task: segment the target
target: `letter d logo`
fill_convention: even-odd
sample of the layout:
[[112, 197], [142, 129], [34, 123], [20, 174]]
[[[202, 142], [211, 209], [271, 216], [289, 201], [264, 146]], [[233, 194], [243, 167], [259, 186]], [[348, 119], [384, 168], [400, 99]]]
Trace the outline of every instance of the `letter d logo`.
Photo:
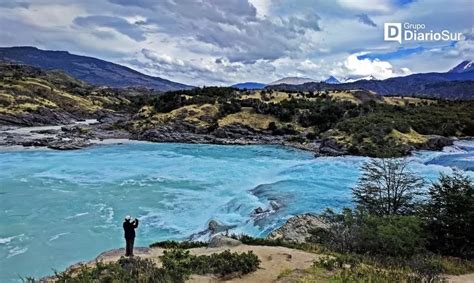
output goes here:
[[401, 23], [384, 23], [384, 40], [387, 41], [398, 41], [401, 45], [402, 41], [402, 36]]

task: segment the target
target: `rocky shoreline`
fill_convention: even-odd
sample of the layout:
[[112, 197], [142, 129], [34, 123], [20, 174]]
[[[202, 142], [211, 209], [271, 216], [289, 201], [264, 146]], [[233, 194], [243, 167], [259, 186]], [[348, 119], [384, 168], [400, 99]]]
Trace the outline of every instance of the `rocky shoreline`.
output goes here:
[[[33, 127], [0, 126], [0, 146], [6, 147], [17, 146], [28, 148], [38, 147], [59, 150], [72, 150], [84, 148], [93, 145], [115, 140], [121, 141], [132, 140], [167, 143], [168, 142], [198, 144], [243, 145], [280, 145], [313, 152], [317, 156], [340, 156], [350, 154], [347, 147], [330, 138], [307, 142], [291, 141], [291, 136], [281, 135], [275, 135], [265, 132], [258, 132], [241, 125], [231, 125], [208, 132], [200, 132], [190, 125], [186, 125], [182, 123], [172, 123], [139, 132], [127, 129], [125, 125], [129, 118], [119, 115], [107, 115], [97, 119], [77, 120], [64, 125], [39, 126]], [[455, 139], [441, 136], [427, 136], [427, 142], [421, 147], [409, 149], [405, 155], [409, 155], [412, 150], [420, 149], [429, 150], [441, 150], [446, 146], [452, 145]]]
[[0, 126], [0, 146], [6, 147], [17, 146], [21, 146], [27, 148], [32, 148], [37, 147], [58, 150], [72, 150], [84, 148], [110, 140], [132, 140], [167, 143], [169, 142], [199, 144], [244, 145], [281, 145], [309, 151], [317, 152], [320, 145], [318, 142], [304, 144], [296, 142], [291, 142], [287, 141], [285, 136], [273, 136], [260, 133], [256, 133], [242, 127], [236, 126], [228, 131], [221, 129], [215, 133], [197, 133], [190, 131], [180, 130], [175, 127], [165, 125], [139, 133], [135, 133], [116, 127], [117, 117], [109, 118], [105, 119], [89, 119], [77, 121], [63, 125], [37, 126], [29, 127], [7, 126]]

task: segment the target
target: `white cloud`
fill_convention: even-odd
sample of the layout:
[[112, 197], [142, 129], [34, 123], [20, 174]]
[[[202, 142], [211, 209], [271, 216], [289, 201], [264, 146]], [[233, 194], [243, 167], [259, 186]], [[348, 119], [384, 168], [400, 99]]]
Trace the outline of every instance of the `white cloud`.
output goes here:
[[257, 12], [257, 17], [262, 18], [263, 18], [269, 15], [271, 0], [249, 0], [250, 3], [256, 8]]
[[371, 75], [379, 79], [384, 79], [389, 78], [395, 76], [402, 75], [410, 73], [410, 71], [407, 67], [399, 70], [395, 70], [391, 63], [377, 59], [372, 60], [368, 58], [360, 59], [357, 56], [364, 55], [363, 53], [351, 54], [353, 55], [348, 56], [344, 63], [344, 67], [347, 69], [349, 74], [356, 76], [367, 76]]
[[387, 13], [393, 10], [394, 6], [390, 0], [337, 0], [340, 5], [346, 8], [359, 11], [371, 11]]
[[[381, 78], [412, 72], [441, 71], [447, 70], [466, 58], [473, 57], [472, 12], [466, 8], [472, 0], [459, 0], [454, 4], [439, 0], [418, 0], [402, 7], [393, 0], [376, 1], [372, 0], [348, 1], [302, 0], [297, 2], [276, 0], [250, 0], [250, 4], [242, 0], [182, 1], [130, 0], [85, 0], [66, 5], [63, 0], [37, 0], [27, 5], [20, 0], [11, 0], [8, 5], [0, 4], [0, 26], [9, 28], [0, 28], [0, 46], [33, 45], [46, 49], [65, 50], [121, 63], [146, 73], [189, 84], [229, 84], [242, 81], [255, 81], [268, 82], [285, 76], [296, 75], [322, 80], [331, 75], [338, 77], [372, 75]], [[458, 42], [448, 48], [429, 43], [423, 43], [424, 51], [418, 54], [392, 58], [388, 60], [357, 59], [358, 55], [365, 53], [392, 53], [401, 48], [415, 48], [421, 45], [407, 43], [401, 46], [397, 42], [383, 42], [383, 23], [393, 21], [423, 23], [429, 28], [468, 32], [471, 39]], [[356, 15], [365, 15], [377, 25], [360, 22]]]

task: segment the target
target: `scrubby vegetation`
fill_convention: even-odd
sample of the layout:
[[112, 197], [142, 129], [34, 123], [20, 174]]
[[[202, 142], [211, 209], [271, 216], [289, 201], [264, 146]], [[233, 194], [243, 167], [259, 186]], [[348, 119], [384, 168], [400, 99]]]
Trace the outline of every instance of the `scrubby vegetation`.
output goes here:
[[317, 140], [331, 139], [345, 149], [344, 153], [377, 157], [403, 156], [415, 148], [425, 148], [429, 141], [428, 135], [455, 136], [474, 136], [474, 101], [449, 101], [396, 97], [382, 97], [363, 90], [332, 90], [304, 92], [287, 92], [272, 90], [256, 90], [252, 91], [223, 87], [206, 87], [161, 93], [141, 88], [116, 89], [92, 86], [59, 72], [47, 72], [29, 66], [0, 63], [0, 123], [33, 125], [51, 123], [59, 124], [68, 118], [84, 119], [101, 117], [106, 113], [120, 113], [132, 118], [117, 124], [113, 128], [127, 130], [137, 135], [161, 125], [170, 125], [180, 131], [187, 131], [200, 134], [215, 134], [216, 130], [235, 125], [240, 125], [256, 133], [276, 136], [290, 142], [303, 144]]
[[320, 245], [313, 242], [300, 243], [288, 242], [279, 239], [274, 240], [270, 239], [253, 237], [246, 235], [238, 235], [234, 234], [229, 236], [240, 241], [244, 244], [248, 245], [259, 246], [278, 246], [285, 247], [293, 249], [297, 249], [305, 251], [318, 253], [319, 252], [325, 252]]
[[[127, 258], [123, 257], [117, 261], [108, 263], [98, 262], [91, 266], [83, 265], [79, 268], [55, 274], [54, 278], [55, 282], [62, 283], [110, 282], [123, 282], [176, 283], [183, 282], [188, 279], [193, 274], [205, 275], [210, 274], [223, 278], [227, 276], [237, 276], [249, 273], [258, 269], [260, 261], [256, 255], [251, 252], [243, 253], [232, 253], [227, 250], [223, 252], [210, 255], [203, 255], [199, 256], [191, 255], [188, 251], [181, 249], [172, 249], [164, 251], [164, 256], [160, 257], [162, 263], [162, 267], [158, 267], [152, 260], [138, 257]], [[35, 279], [27, 279], [26, 282], [35, 282]]]
[[363, 173], [354, 191], [354, 201], [357, 205], [355, 209], [345, 208], [340, 214], [329, 209], [321, 216], [328, 225], [328, 229], [315, 229], [308, 241], [321, 245], [332, 253], [330, 257], [316, 263], [309, 276], [321, 275], [321, 268], [331, 271], [329, 278], [347, 281], [371, 281], [375, 279], [383, 281], [430, 281], [439, 279], [440, 274], [456, 274], [474, 272], [472, 226], [474, 222], [474, 184], [468, 177], [456, 171], [452, 176], [441, 175], [438, 181], [430, 185], [427, 194], [421, 195], [424, 182], [408, 171], [406, 161], [393, 159], [369, 161], [362, 166]]
[[68, 117], [73, 117], [77, 119], [96, 117], [105, 112], [122, 112], [133, 111], [129, 97], [133, 97], [137, 90], [127, 90], [100, 88], [91, 86], [59, 72], [46, 72], [30, 66], [0, 63], [0, 123], [25, 123], [29, 125], [62, 123], [61, 118]]
[[165, 241], [156, 242], [151, 244], [150, 243], [150, 248], [155, 248], [153, 247], [168, 249], [188, 249], [192, 248], [205, 247], [208, 245], [206, 242], [194, 241], [181, 241], [167, 240]]
[[[309, 271], [308, 277], [325, 276], [328, 281], [357, 282], [439, 282], [443, 279], [442, 275], [450, 271], [443, 266], [443, 262], [440, 258], [433, 256], [425, 256], [421, 255], [415, 256], [403, 261], [398, 258], [388, 257], [372, 257], [354, 254], [336, 254], [331, 256], [325, 257], [315, 263]], [[473, 266], [471, 266], [463, 272], [469, 272]], [[463, 263], [458, 263], [461, 267]]]
[[[457, 136], [474, 136], [474, 114], [471, 110], [474, 106], [474, 102], [465, 102], [439, 101], [415, 98], [383, 98], [367, 92], [359, 91], [338, 91], [285, 93], [270, 90], [256, 91], [241, 91], [230, 88], [205, 87], [184, 91], [169, 92], [158, 97], [151, 97], [147, 100], [141, 100], [136, 108], [152, 105], [153, 110], [148, 117], [151, 121], [156, 113], [168, 113], [179, 108], [192, 105], [196, 107], [205, 104], [216, 105], [220, 110], [213, 116], [205, 118], [212, 120], [207, 131], [212, 131], [216, 123], [223, 126], [233, 123], [249, 125], [256, 131], [268, 131], [274, 135], [288, 135], [293, 141], [306, 142], [316, 139], [333, 138], [346, 147], [351, 154], [385, 157], [406, 155], [412, 148], [423, 148], [428, 140], [424, 135]], [[269, 121], [253, 127], [251, 121], [255, 115], [259, 115], [258, 120]]]

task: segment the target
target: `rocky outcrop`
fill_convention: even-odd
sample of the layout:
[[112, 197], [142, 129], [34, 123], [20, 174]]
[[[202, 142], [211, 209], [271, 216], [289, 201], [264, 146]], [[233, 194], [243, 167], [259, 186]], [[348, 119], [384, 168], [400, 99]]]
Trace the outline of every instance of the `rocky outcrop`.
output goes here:
[[87, 139], [80, 139], [74, 138], [76, 139], [62, 140], [57, 140], [52, 142], [47, 145], [48, 148], [59, 150], [71, 150], [80, 149], [91, 145], [88, 141]]
[[213, 237], [212, 237], [208, 245], [209, 248], [224, 247], [230, 247], [237, 246], [243, 243], [235, 239], [221, 235], [217, 235]]
[[227, 225], [220, 222], [216, 220], [210, 220], [208, 224], [208, 226], [205, 230], [195, 233], [191, 235], [186, 239], [189, 241], [193, 241], [204, 238], [209, 238], [217, 234], [228, 234], [230, 230], [236, 227], [236, 225]]
[[88, 121], [82, 121], [71, 124], [61, 126], [17, 127], [4, 128], [0, 132], [0, 145], [10, 146], [15, 145], [21, 145], [25, 147], [46, 147], [58, 150], [73, 150], [87, 147], [98, 141], [106, 139], [126, 139], [130, 138], [130, 133], [116, 129], [110, 129], [111, 125], [103, 123], [97, 123], [92, 120]]
[[431, 150], [441, 150], [444, 148], [442, 147], [453, 145], [453, 139], [447, 137], [435, 135], [430, 135], [432, 136], [427, 136], [428, 140], [426, 142], [423, 146], [422, 149]]
[[216, 234], [222, 232], [227, 232], [227, 231], [236, 227], [236, 225], [227, 225], [219, 222], [215, 220], [211, 220], [208, 224], [208, 229], [211, 233], [212, 234]]
[[252, 131], [252, 130], [245, 126], [239, 125], [232, 125], [213, 130], [209, 129], [198, 128], [191, 124], [180, 121], [158, 126], [152, 129], [148, 129], [140, 133], [136, 133], [133, 137], [139, 140], [144, 140], [158, 142], [174, 142], [195, 143], [218, 144], [235, 144], [239, 145], [262, 144], [285, 144], [285, 136], [274, 136], [264, 133]]
[[346, 146], [340, 143], [334, 139], [332, 138], [326, 138], [321, 141], [321, 143], [319, 147], [319, 154], [323, 155], [332, 156], [337, 156], [344, 155], [348, 154], [348, 150]]
[[323, 222], [321, 218], [313, 214], [305, 214], [299, 215], [289, 218], [284, 225], [270, 233], [267, 237], [267, 239], [274, 240], [280, 239], [284, 241], [298, 243], [303, 243], [311, 236], [310, 231], [319, 228], [327, 229], [328, 225]]
[[4, 114], [0, 113], [0, 125], [11, 125], [28, 126], [51, 125], [67, 124], [77, 119], [77, 117], [70, 113], [62, 111], [58, 111], [54, 110], [44, 107], [38, 107], [37, 111], [31, 112], [24, 112], [13, 114]]

